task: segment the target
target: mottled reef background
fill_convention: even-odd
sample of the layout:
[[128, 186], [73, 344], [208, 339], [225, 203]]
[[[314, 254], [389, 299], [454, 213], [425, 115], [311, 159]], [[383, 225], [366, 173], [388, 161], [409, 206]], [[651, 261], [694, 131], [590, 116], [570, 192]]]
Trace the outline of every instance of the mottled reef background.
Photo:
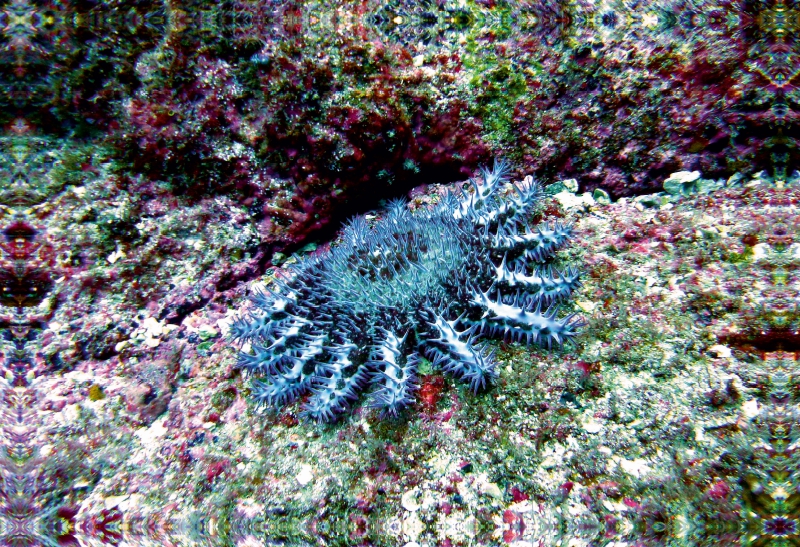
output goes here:
[[[287, 544], [552, 544], [569, 537], [573, 545], [788, 545], [800, 541], [798, 437], [798, 186], [800, 182], [800, 4], [793, 1], [576, 1], [196, 2], [0, 0], [0, 371], [3, 377], [0, 402], [0, 545]], [[327, 429], [297, 422], [297, 408], [259, 415], [246, 401], [246, 387], [223, 332], [255, 283], [267, 283], [301, 254], [324, 251], [346, 217], [377, 210], [388, 198], [409, 194], [411, 208], [426, 207], [497, 157], [513, 162], [515, 181], [530, 173], [551, 187], [539, 217], [574, 221], [579, 239], [569, 261], [584, 264], [585, 285], [574, 306], [589, 322], [577, 348], [552, 355], [496, 343], [504, 370], [495, 390], [478, 397], [462, 391], [434, 369], [424, 369], [418, 404], [404, 421], [372, 427], [369, 412]]]

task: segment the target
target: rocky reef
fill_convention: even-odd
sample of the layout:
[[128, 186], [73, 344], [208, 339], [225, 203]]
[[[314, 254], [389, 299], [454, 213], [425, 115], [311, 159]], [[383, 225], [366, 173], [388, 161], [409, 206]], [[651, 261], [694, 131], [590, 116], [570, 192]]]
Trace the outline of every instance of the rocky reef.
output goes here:
[[[577, 1], [507, 2], [487, 0], [317, 2], [301, 0], [40, 2], [8, 0], [0, 11], [0, 545], [345, 544], [496, 545], [797, 545], [798, 540], [799, 271], [798, 6], [793, 2]], [[318, 306], [351, 318], [345, 299], [429, 280], [408, 291], [420, 299], [376, 329], [345, 327], [363, 338], [363, 355], [348, 355], [365, 377], [351, 402], [315, 415], [336, 423], [304, 423], [316, 390], [324, 389], [337, 357], [323, 354], [326, 370], [306, 370], [308, 391], [273, 413], [252, 404], [254, 393], [309, 348], [298, 338], [289, 342], [274, 371], [248, 370], [228, 336], [235, 330], [281, 323], [269, 307], [298, 287], [308, 295], [325, 292], [313, 273], [334, 271], [351, 291], [317, 297]], [[581, 267], [581, 282], [553, 321], [577, 314], [587, 323], [573, 345], [542, 347], [500, 316], [537, 313], [519, 286], [575, 273], [550, 271], [530, 255], [518, 272], [510, 240], [481, 241], [483, 227], [458, 212], [481, 194], [463, 183], [494, 157], [509, 158], [511, 181], [529, 174], [548, 185], [531, 218], [531, 234], [574, 228], [558, 259]], [[463, 287], [438, 286], [439, 277], [405, 265], [438, 240], [399, 233], [386, 223], [392, 217], [424, 226], [462, 227], [446, 241], [477, 254], [480, 270], [453, 273]], [[298, 319], [315, 319], [303, 336], [329, 336], [321, 351], [346, 343], [324, 319], [298, 307]], [[525, 199], [525, 181], [497, 187], [489, 212]], [[406, 251], [370, 259], [359, 254], [353, 235]], [[254, 334], [247, 355], [277, 340]], [[463, 365], [468, 343], [484, 365]], [[371, 403], [403, 420], [377, 420]], [[543, 290], [541, 315], [558, 292]], [[359, 264], [373, 282], [351, 274]], [[361, 220], [342, 231], [343, 222], [356, 214]], [[334, 255], [348, 266], [323, 266]], [[429, 288], [436, 296], [424, 314]], [[261, 289], [264, 302], [248, 302]]]

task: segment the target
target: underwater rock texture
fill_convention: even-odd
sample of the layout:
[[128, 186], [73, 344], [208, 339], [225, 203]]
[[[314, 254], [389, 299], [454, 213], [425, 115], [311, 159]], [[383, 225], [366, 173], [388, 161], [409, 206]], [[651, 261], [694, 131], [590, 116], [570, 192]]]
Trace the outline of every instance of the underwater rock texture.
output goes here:
[[[222, 195], [243, 206], [261, 225], [262, 249], [267, 255], [300, 244], [354, 212], [354, 203], [367, 194], [366, 209], [421, 182], [461, 180], [494, 154], [510, 158], [543, 179], [577, 177], [582, 189], [602, 188], [616, 198], [653, 191], [670, 172], [700, 169], [706, 176], [721, 177], [751, 168], [790, 174], [799, 163], [796, 41], [792, 26], [798, 8], [768, 3], [699, 4], [650, 0], [629, 5], [610, 2], [364, 2], [357, 8], [342, 2], [246, 2], [208, 6], [194, 0], [170, 3], [118, 0], [96, 4], [65, 3], [46, 7], [22, 0], [13, 2], [8, 18], [8, 52], [0, 66], [0, 126], [29, 138], [60, 137], [74, 143], [108, 146], [121, 173], [140, 195], [166, 194], [185, 205]], [[26, 26], [27, 20], [49, 23]]]
[[[798, 4], [789, 2], [536, 1], [227, 2], [173, 1], [41, 2], [13, 0], [0, 7], [0, 373], [0, 544], [16, 545], [330, 544], [459, 544], [682, 545], [798, 543], [798, 465], [800, 234], [798, 219]], [[493, 390], [476, 395], [422, 358], [416, 368], [418, 387], [402, 421], [375, 421], [370, 410], [325, 427], [300, 423], [300, 400], [275, 413], [254, 412], [234, 348], [222, 336], [255, 279], [285, 278], [292, 268], [275, 252], [307, 254], [308, 237], [318, 237], [321, 253], [341, 220], [415, 187], [409, 207], [424, 210], [442, 196], [429, 182], [461, 181], [494, 154], [507, 157], [543, 180], [563, 181], [569, 192], [603, 188], [595, 197], [565, 193], [543, 203], [545, 218], [575, 223], [575, 243], [561, 254], [584, 266], [583, 287], [570, 308], [590, 321], [577, 348], [541, 348], [488, 340], [495, 357]], [[653, 192], [663, 186], [669, 193], [612, 202], [608, 199]]]
[[[40, 336], [23, 342], [33, 364], [16, 358], [22, 351], [7, 347], [2, 356], [7, 370], [22, 370], [19, 386], [4, 384], [2, 401], [9, 425], [3, 448], [25, 460], [1, 462], [4, 470], [34, 492], [33, 497], [9, 493], [28, 529], [58, 530], [88, 545], [115, 538], [141, 545], [199, 542], [215, 533], [226, 533], [243, 545], [268, 543], [262, 530], [277, 530], [298, 546], [351, 538], [366, 544], [535, 542], [555, 544], [566, 536], [582, 547], [611, 540], [622, 543], [708, 545], [694, 537], [713, 537], [720, 544], [743, 528], [768, 540], [768, 533], [792, 534], [792, 520], [780, 492], [796, 489], [796, 443], [789, 442], [798, 413], [797, 334], [800, 317], [791, 302], [800, 289], [797, 218], [790, 213], [800, 200], [796, 181], [781, 190], [770, 179], [745, 177], [710, 194], [659, 195], [600, 206], [588, 196], [563, 192], [541, 202], [545, 218], [575, 225], [573, 244], [560, 253], [585, 270], [571, 305], [589, 322], [576, 348], [551, 349], [489, 341], [496, 354], [496, 388], [476, 396], [446, 374], [420, 363], [416, 404], [406, 409], [406, 421], [375, 421], [367, 411], [329, 427], [302, 423], [298, 402], [277, 413], [257, 413], [249, 403], [247, 381], [236, 367], [237, 351], [223, 336], [247, 290], [244, 283], [172, 323], [159, 317], [155, 304], [142, 308], [114, 298], [129, 281], [112, 279], [100, 295], [75, 290], [76, 277], [54, 284], [60, 303], [49, 310]], [[431, 187], [412, 196], [408, 208], [424, 211], [445, 196], [449, 187]], [[94, 268], [109, 273], [127, 261], [134, 263], [151, 248], [142, 244], [126, 248], [126, 257]], [[141, 276], [141, 282], [177, 276], [175, 262], [163, 260]], [[192, 253], [177, 263], [200, 272], [208, 253]], [[286, 279], [293, 265], [270, 268], [268, 276]], [[160, 222], [166, 229], [179, 212], [167, 212]], [[50, 216], [39, 229], [52, 234], [55, 223]], [[63, 356], [57, 370], [48, 355]], [[197, 239], [193, 232], [175, 237]]]
[[434, 209], [409, 212], [404, 201], [394, 201], [385, 217], [371, 229], [363, 217], [353, 219], [344, 232], [342, 243], [323, 256], [305, 259], [292, 269], [289, 281], [275, 281], [276, 291], [258, 291], [253, 299], [254, 311], [232, 325], [233, 339], [250, 344], [251, 350], [240, 355], [240, 366], [258, 379], [252, 389], [256, 402], [272, 406], [285, 405], [308, 391], [313, 393], [304, 406], [304, 415], [318, 421], [330, 421], [349, 408], [369, 383], [377, 386], [370, 404], [393, 416], [414, 401], [419, 354], [425, 355], [438, 368], [468, 382], [475, 393], [490, 384], [496, 376], [494, 356], [477, 343], [478, 336], [485, 335], [549, 347], [573, 340], [579, 323], [573, 314], [557, 318], [558, 305], [580, 284], [578, 271], [571, 267], [561, 272], [548, 265], [557, 250], [565, 246], [573, 236], [571, 227], [558, 222], [529, 228], [529, 218], [542, 193], [538, 184], [528, 177], [523, 183], [506, 187], [508, 164], [496, 161], [493, 170], [483, 169], [481, 181], [471, 180], [471, 190], [458, 195], [448, 194]]

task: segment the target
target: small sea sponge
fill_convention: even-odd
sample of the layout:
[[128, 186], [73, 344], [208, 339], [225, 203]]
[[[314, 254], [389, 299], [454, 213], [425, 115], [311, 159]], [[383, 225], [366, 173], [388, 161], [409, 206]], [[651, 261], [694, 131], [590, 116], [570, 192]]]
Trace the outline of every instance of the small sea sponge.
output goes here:
[[275, 288], [254, 293], [253, 310], [233, 323], [230, 336], [240, 344], [249, 343], [250, 350], [240, 354], [239, 366], [254, 378], [251, 394], [260, 405], [282, 406], [310, 392], [303, 406], [303, 416], [318, 421], [331, 422], [350, 409], [362, 392], [369, 391], [369, 404], [380, 409], [383, 415], [396, 416], [413, 402], [417, 387], [417, 366], [423, 355], [437, 367], [466, 382], [476, 392], [490, 385], [497, 376], [494, 355], [478, 340], [484, 335], [548, 347], [573, 341], [581, 322], [572, 314], [558, 318], [558, 303], [567, 299], [580, 284], [578, 271], [572, 267], [560, 272], [547, 263], [572, 237], [572, 227], [558, 222], [528, 227], [530, 212], [541, 196], [541, 189], [530, 177], [500, 193], [507, 182], [508, 164], [496, 161], [492, 170], [484, 169], [480, 180], [470, 180], [471, 191], [448, 194], [434, 209], [411, 213], [402, 200], [390, 203], [384, 219], [371, 228], [362, 217], [352, 219], [344, 231], [342, 243], [324, 256], [305, 258], [292, 268], [288, 280], [275, 282]]

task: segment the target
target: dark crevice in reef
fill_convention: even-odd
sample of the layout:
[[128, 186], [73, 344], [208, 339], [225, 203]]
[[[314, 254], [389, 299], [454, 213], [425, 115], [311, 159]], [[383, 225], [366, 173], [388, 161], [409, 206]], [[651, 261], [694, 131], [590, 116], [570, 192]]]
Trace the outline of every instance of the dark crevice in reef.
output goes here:
[[293, 243], [279, 242], [270, 242], [251, 250], [255, 258], [253, 265], [239, 275], [226, 276], [219, 281], [211, 296], [183, 303], [179, 306], [165, 308], [158, 318], [170, 324], [180, 324], [188, 316], [213, 301], [222, 293], [232, 289], [238, 285], [262, 277], [273, 264], [272, 257], [279, 252], [288, 256], [301, 249], [310, 242], [325, 242], [333, 239], [346, 221], [354, 216], [361, 215], [381, 208], [383, 203], [389, 200], [407, 196], [412, 190], [431, 184], [449, 184], [467, 179], [455, 165], [429, 167], [422, 170], [413, 178], [413, 183], [396, 184], [382, 192], [361, 192], [344, 200], [334, 208], [335, 214], [320, 228], [310, 232], [303, 239]]
[[354, 216], [360, 215], [382, 208], [382, 203], [392, 199], [405, 197], [416, 188], [422, 188], [431, 184], [449, 184], [460, 181], [464, 181], [468, 178], [454, 165], [424, 167], [413, 177], [389, 186], [384, 186], [378, 191], [370, 191], [369, 187], [352, 192], [335, 207], [329, 220], [324, 226], [308, 235], [303, 242], [277, 250], [285, 254], [289, 254], [311, 241], [327, 241], [332, 239], [341, 228], [343, 223]]
[[747, 353], [757, 352], [762, 353], [784, 352], [791, 353], [800, 353], [800, 332], [793, 332], [788, 329], [771, 329], [771, 330], [758, 333], [744, 334], [726, 337], [720, 341], [726, 344]]
[[166, 306], [161, 312], [158, 317], [159, 321], [164, 321], [168, 324], [179, 325], [183, 322], [183, 320], [197, 310], [204, 308], [213, 298], [200, 298], [200, 299], [182, 304], [177, 306]]

